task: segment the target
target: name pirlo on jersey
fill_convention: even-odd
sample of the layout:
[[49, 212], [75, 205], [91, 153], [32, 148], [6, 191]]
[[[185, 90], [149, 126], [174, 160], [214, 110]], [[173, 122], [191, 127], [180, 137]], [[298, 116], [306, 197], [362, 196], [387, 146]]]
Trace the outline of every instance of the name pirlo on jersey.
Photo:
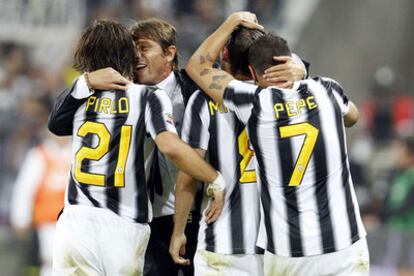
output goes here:
[[[250, 147], [245, 128], [236, 117], [234, 113], [229, 111], [226, 107], [210, 100], [202, 92], [198, 91], [192, 95], [186, 108], [182, 132], [182, 139], [193, 147], [207, 150], [206, 156], [211, 165], [222, 173], [227, 182], [225, 205], [219, 219], [213, 224], [207, 225], [203, 219], [201, 220], [198, 241], [198, 248], [222, 254], [252, 254], [257, 252], [256, 243], [259, 219], [259, 206], [256, 179], [254, 154]], [[202, 215], [208, 204], [209, 198], [204, 197], [202, 205]]]
[[146, 223], [150, 221], [152, 216], [147, 193], [145, 166], [145, 161], [150, 154], [153, 143], [148, 141], [148, 134], [154, 139], [157, 134], [163, 131], [169, 131], [176, 132], [174, 125], [171, 121], [172, 112], [171, 103], [165, 92], [152, 87], [137, 85], [133, 85], [126, 91], [100, 91], [88, 97], [75, 114], [73, 122], [73, 159], [69, 186], [66, 198], [66, 204], [80, 204], [98, 207], [107, 208], [120, 215], [135, 222]]
[[93, 110], [93, 112], [100, 113], [110, 114], [127, 113], [129, 112], [129, 101], [127, 97], [121, 97], [118, 99], [114, 99], [116, 100], [106, 97], [104, 97], [100, 98], [96, 96], [90, 96], [87, 101], [86, 103], [85, 110], [87, 112], [91, 110]]
[[348, 101], [339, 84], [330, 79], [319, 78], [314, 80], [310, 79], [296, 83], [292, 90], [281, 90], [274, 87], [260, 90], [257, 86], [235, 81], [230, 82], [225, 92], [224, 103], [240, 117], [243, 122], [248, 123], [248, 131], [257, 158], [261, 191], [260, 192], [264, 213], [263, 219], [267, 238], [267, 250], [277, 255], [298, 257], [322, 254], [337, 251], [345, 248], [366, 235], [360, 216], [351, 178], [346, 150], [346, 140], [343, 122], [343, 117], [348, 109]]

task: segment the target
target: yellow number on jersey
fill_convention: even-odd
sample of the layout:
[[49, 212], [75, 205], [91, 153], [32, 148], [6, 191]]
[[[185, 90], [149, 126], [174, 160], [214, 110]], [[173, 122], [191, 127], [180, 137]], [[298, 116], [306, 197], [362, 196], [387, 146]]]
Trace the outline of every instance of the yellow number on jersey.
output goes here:
[[246, 170], [251, 160], [254, 155], [254, 151], [249, 148], [249, 142], [246, 130], [245, 128], [242, 133], [239, 135], [238, 139], [239, 153], [243, 158], [240, 163], [240, 170], [241, 176], [239, 181], [242, 183], [256, 182], [256, 171], [254, 170]]
[[[94, 134], [98, 136], [99, 140], [98, 144], [95, 148], [83, 147], [76, 153], [75, 160], [75, 177], [78, 182], [85, 184], [101, 186], [105, 186], [105, 176], [101, 174], [88, 173], [81, 170], [81, 166], [84, 159], [98, 161], [108, 152], [111, 138], [111, 134], [103, 123], [90, 122], [88, 121], [81, 126], [78, 131], [78, 136], [83, 137], [89, 134]], [[123, 125], [121, 129], [120, 145], [117, 165], [115, 171], [114, 187], [124, 187], [125, 183], [124, 179], [125, 175], [125, 166], [128, 155], [131, 137], [132, 126], [128, 125]]]
[[288, 138], [301, 135], [305, 135], [305, 139], [294, 168], [291, 178], [289, 182], [289, 186], [296, 186], [300, 185], [303, 179], [304, 173], [306, 169], [313, 152], [317, 139], [319, 132], [320, 131], [309, 123], [301, 123], [297, 124], [279, 127], [281, 138]]

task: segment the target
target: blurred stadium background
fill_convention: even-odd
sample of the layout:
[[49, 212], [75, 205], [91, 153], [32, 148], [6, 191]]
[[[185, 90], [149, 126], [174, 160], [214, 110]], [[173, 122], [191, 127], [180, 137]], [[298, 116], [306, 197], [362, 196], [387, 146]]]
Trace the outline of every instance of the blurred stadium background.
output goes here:
[[[239, 10], [249, 10], [256, 13], [259, 20], [267, 29], [284, 36], [297, 54], [311, 63], [310, 74], [328, 76], [338, 80], [343, 86], [348, 95], [360, 108], [361, 119], [357, 126], [348, 132], [348, 145], [354, 182], [368, 234], [371, 258], [372, 275], [414, 275], [414, 224], [395, 225], [390, 217], [387, 203], [396, 176], [401, 170], [396, 161], [394, 138], [401, 135], [412, 135], [414, 127], [414, 54], [413, 18], [414, 2], [410, 0], [347, 0], [183, 0], [58, 0], [0, 0], [0, 221], [0, 275], [37, 275], [36, 251], [31, 237], [19, 238], [10, 227], [9, 215], [11, 194], [16, 176], [27, 150], [38, 142], [44, 134], [49, 109], [58, 92], [70, 84], [78, 74], [71, 67], [73, 47], [83, 28], [97, 18], [114, 18], [128, 25], [135, 19], [143, 19], [154, 16], [167, 20], [176, 26], [178, 33], [178, 47], [181, 58], [181, 66], [185, 66], [186, 60], [199, 44], [229, 13]], [[414, 220], [414, 198], [408, 195], [404, 213], [409, 219]]]

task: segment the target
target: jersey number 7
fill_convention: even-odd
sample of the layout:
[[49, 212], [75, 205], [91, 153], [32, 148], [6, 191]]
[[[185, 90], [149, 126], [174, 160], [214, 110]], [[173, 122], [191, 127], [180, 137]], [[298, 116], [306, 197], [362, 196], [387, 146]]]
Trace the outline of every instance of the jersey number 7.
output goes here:
[[306, 122], [304, 123], [295, 124], [284, 126], [279, 127], [280, 137], [283, 138], [288, 138], [297, 136], [301, 135], [305, 135], [305, 138], [302, 147], [300, 151], [291, 177], [288, 186], [297, 186], [301, 184], [305, 172], [313, 152], [317, 139], [319, 132], [319, 130], [309, 123]]
[[[104, 155], [108, 153], [111, 139], [111, 135], [105, 124], [101, 123], [86, 121], [78, 130], [77, 136], [86, 137], [86, 135], [91, 134], [97, 135], [99, 139], [99, 143], [95, 148], [83, 147], [80, 148], [75, 157], [75, 178], [79, 183], [100, 186], [105, 186], [105, 175], [102, 174], [88, 173], [81, 170], [83, 160], [92, 160], [96, 161], [101, 159]], [[121, 128], [119, 149], [117, 165], [114, 174], [114, 187], [125, 187], [125, 166], [128, 155], [132, 130], [132, 125], [123, 125]]]

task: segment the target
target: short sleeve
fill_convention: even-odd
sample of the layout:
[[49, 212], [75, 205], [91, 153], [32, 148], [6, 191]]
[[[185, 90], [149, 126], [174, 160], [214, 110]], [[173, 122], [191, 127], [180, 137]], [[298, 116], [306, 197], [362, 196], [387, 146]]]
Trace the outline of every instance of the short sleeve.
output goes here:
[[182, 130], [181, 135], [182, 140], [187, 143], [194, 148], [199, 148], [207, 151], [209, 142], [210, 135], [209, 131], [210, 121], [210, 117], [208, 109], [208, 98], [200, 91], [196, 91], [190, 98], [186, 108], [184, 117], [183, 126]]
[[147, 99], [147, 103], [145, 113], [145, 123], [147, 131], [153, 139], [162, 132], [167, 131], [177, 133], [176, 129], [174, 125], [172, 106], [171, 102], [167, 94], [162, 90], [159, 89], [155, 91], [148, 94]]
[[328, 93], [332, 93], [332, 95], [334, 99], [337, 103], [341, 111], [343, 117], [344, 116], [349, 113], [349, 100], [347, 96], [345, 94], [341, 85], [336, 81], [330, 78], [322, 77], [316, 79], [321, 82], [325, 87], [327, 89]]
[[256, 100], [256, 96], [261, 89], [256, 85], [236, 80], [232, 80], [227, 86], [224, 92], [223, 100], [225, 105], [229, 110], [234, 111], [242, 123], [246, 124], [250, 117], [254, 104]]
[[292, 54], [292, 58], [295, 63], [299, 65], [303, 66], [304, 70], [305, 70], [304, 79], [307, 79], [309, 76], [309, 70], [310, 64], [306, 61], [302, 60], [297, 54], [293, 53]]
[[84, 75], [81, 75], [77, 80], [75, 87], [75, 89], [73, 90], [71, 95], [76, 99], [83, 99], [87, 98], [93, 94], [94, 93], [90, 91], [87, 85]]

